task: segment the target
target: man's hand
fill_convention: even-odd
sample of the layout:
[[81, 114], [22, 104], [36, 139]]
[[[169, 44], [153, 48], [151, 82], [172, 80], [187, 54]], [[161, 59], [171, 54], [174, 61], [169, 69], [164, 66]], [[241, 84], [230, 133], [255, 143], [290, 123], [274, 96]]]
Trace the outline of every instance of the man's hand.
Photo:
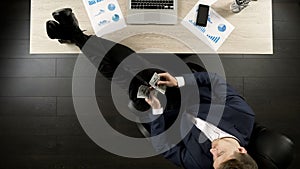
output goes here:
[[153, 109], [160, 109], [161, 107], [160, 101], [158, 99], [154, 94], [154, 93], [153, 89], [150, 93], [149, 98], [145, 98], [145, 100], [152, 108]]
[[161, 80], [156, 83], [159, 85], [165, 85], [169, 87], [177, 87], [178, 85], [177, 79], [171, 75], [167, 72], [166, 73], [162, 73], [158, 74], [160, 77], [165, 79], [165, 81], [164, 81]]

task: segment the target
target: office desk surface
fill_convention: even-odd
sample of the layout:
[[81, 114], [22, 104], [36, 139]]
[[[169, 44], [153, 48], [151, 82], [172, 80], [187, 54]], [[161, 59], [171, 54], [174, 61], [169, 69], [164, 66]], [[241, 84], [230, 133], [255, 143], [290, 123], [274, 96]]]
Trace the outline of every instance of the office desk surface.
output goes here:
[[[273, 54], [272, 19], [272, 4], [271, 0], [264, 0], [252, 1], [249, 6], [245, 8], [242, 12], [235, 14], [231, 12], [229, 8], [233, 0], [220, 0], [211, 6], [218, 13], [235, 26], [234, 30], [218, 50], [217, 53], [224, 54]], [[126, 45], [138, 52], [149, 53], [153, 52], [168, 53], [210, 53], [215, 51], [208, 49], [204, 43], [183, 26], [179, 23], [197, 2], [197, 0], [178, 0], [178, 9], [179, 21], [177, 25], [128, 25], [126, 28], [104, 36], [103, 37]], [[54, 10], [66, 7], [71, 7], [79, 21], [81, 29], [86, 30], [86, 34], [94, 34], [93, 30], [84, 7], [82, 0], [31, 0], [31, 14], [30, 45], [30, 54], [74, 53], [79, 53], [80, 51], [75, 45], [59, 44], [56, 40], [52, 40], [47, 37], [45, 25], [46, 21], [52, 18], [51, 14]], [[127, 0], [118, 0], [124, 17], [126, 17]]]

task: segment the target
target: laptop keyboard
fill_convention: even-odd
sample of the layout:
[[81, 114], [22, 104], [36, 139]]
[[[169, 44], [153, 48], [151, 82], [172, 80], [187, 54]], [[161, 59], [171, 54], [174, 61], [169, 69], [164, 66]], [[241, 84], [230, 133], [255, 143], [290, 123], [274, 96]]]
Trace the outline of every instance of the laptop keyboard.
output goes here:
[[174, 9], [174, 0], [131, 0], [131, 9], [166, 9], [171, 10], [169, 9]]

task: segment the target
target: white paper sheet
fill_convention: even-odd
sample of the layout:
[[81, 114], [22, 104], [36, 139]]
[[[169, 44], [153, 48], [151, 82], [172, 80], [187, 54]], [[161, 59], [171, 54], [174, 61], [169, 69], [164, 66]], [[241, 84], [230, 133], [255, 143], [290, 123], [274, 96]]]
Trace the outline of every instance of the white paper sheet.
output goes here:
[[218, 0], [199, 0], [198, 3], [199, 5], [199, 3], [210, 6]]
[[122, 13], [121, 11], [117, 0], [83, 0], [84, 5], [87, 12], [94, 31], [97, 36], [100, 37], [104, 35], [126, 27], [126, 23]]
[[[218, 49], [232, 32], [234, 28], [235, 27], [217, 13], [210, 7], [207, 25], [206, 27], [197, 26], [195, 23], [196, 23], [197, 12], [199, 4], [204, 2], [205, 0], [200, 0], [187, 15], [182, 21], [181, 24], [182, 24], [200, 39], [207, 44], [214, 50], [217, 51]], [[215, 2], [215, 0], [205, 1], [206, 5], [210, 5]]]

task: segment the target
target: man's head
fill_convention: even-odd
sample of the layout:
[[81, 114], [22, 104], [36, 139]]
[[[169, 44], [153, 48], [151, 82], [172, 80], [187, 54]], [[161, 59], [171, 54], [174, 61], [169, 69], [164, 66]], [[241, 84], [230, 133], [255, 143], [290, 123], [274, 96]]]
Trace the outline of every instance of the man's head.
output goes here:
[[213, 156], [213, 162], [214, 160], [213, 167], [216, 169], [256, 169], [258, 168], [256, 163], [252, 158], [247, 152], [245, 148], [240, 146], [240, 144], [235, 139], [231, 138], [224, 138], [214, 141], [213, 141], [211, 150], [210, 150]]

